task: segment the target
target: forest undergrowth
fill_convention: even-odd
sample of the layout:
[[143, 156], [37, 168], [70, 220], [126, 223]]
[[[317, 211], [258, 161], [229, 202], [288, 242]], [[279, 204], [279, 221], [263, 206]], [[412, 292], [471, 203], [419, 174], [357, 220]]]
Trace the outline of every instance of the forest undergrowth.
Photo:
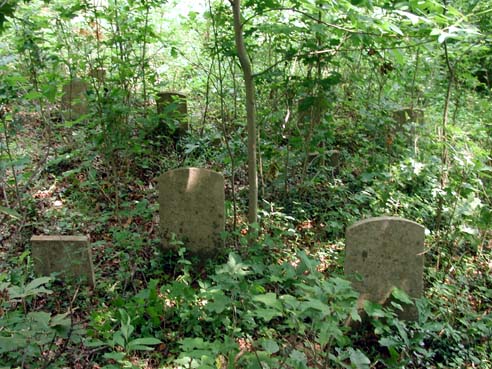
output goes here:
[[[383, 194], [374, 189], [393, 185], [383, 177], [363, 181], [366, 189], [347, 198], [342, 182], [334, 178], [297, 190], [289, 200], [264, 201], [254, 244], [248, 246], [249, 230], [240, 215], [233, 230], [231, 202], [227, 202], [228, 220], [225, 251], [205, 265], [196, 262], [177, 241], [178, 253], [162, 252], [158, 233], [156, 176], [170, 167], [192, 165], [196, 159], [188, 156], [160, 159], [158, 155], [145, 159], [161, 167], [155, 173], [136, 161], [131, 163], [132, 170], [117, 175], [120, 181], [118, 208], [103, 164], [96, 153], [78, 144], [66, 143], [62, 129], [45, 158], [47, 148], [40, 139], [45, 133], [40, 124], [30, 124], [28, 129], [17, 130], [18, 149], [34, 160], [24, 170], [42, 168], [27, 192], [21, 193], [25, 216], [20, 222], [14, 214], [4, 214], [2, 223], [1, 334], [1, 356], [5, 367], [138, 368], [325, 368], [338, 367], [357, 368], [490, 367], [492, 267], [490, 234], [484, 229], [472, 250], [467, 237], [454, 238], [456, 234], [428, 234], [426, 240], [425, 297], [417, 301], [419, 321], [407, 322], [396, 319], [399, 305], [410, 301], [402, 291], [394, 291], [391, 305], [366, 304], [363, 309], [368, 318], [361, 322], [357, 304], [357, 294], [343, 278], [344, 241], [343, 229], [370, 209], [377, 215], [376, 203]], [[97, 282], [93, 290], [83, 287], [74, 288], [56, 279], [34, 277], [28, 239], [33, 234], [86, 234], [91, 240]], [[349, 175], [357, 169], [346, 164]], [[222, 170], [211, 162], [205, 166]], [[238, 181], [235, 188], [247, 185]]]

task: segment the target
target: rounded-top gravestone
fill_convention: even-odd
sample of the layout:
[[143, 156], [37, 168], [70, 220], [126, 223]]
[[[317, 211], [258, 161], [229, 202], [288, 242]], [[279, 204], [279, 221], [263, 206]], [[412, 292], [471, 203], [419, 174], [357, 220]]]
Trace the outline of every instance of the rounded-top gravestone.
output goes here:
[[[360, 292], [362, 298], [378, 303], [383, 304], [390, 298], [393, 287], [396, 287], [406, 292], [411, 298], [420, 298], [423, 292], [424, 242], [425, 229], [422, 225], [408, 220], [396, 217], [377, 217], [360, 221], [349, 227], [346, 232], [346, 239], [345, 274], [352, 280], [354, 288]], [[414, 306], [405, 306], [403, 311], [399, 316], [404, 319], [413, 320], [417, 318], [417, 312]]]
[[220, 234], [225, 230], [224, 195], [224, 180], [223, 175], [211, 170], [199, 168], [181, 168], [166, 172], [158, 178], [159, 196], [160, 230], [164, 249], [175, 249], [176, 245], [172, 243], [174, 234], [176, 240], [183, 242], [185, 247], [193, 254], [202, 255], [211, 255], [224, 245]]

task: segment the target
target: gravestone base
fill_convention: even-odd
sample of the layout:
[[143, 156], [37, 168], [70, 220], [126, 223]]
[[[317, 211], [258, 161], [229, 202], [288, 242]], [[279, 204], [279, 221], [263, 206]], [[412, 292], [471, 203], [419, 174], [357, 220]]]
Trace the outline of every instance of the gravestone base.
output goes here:
[[65, 279], [77, 279], [93, 287], [95, 286], [95, 280], [92, 261], [91, 251], [88, 239], [84, 236], [52, 236], [42, 235], [40, 236], [32, 236], [31, 240], [32, 250], [32, 255], [35, 273], [40, 276], [48, 276], [52, 273], [61, 273], [61, 277]]

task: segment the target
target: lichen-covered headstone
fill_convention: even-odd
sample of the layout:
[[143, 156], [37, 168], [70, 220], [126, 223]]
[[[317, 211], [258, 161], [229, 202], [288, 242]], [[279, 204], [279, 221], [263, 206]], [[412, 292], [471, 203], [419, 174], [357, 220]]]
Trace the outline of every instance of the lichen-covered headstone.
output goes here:
[[[345, 274], [352, 280], [354, 288], [360, 292], [362, 298], [378, 303], [383, 304], [388, 301], [393, 288], [396, 287], [406, 292], [411, 298], [421, 298], [423, 293], [424, 242], [425, 228], [419, 224], [405, 219], [394, 217], [376, 217], [357, 222], [348, 228], [346, 232], [346, 239]], [[413, 320], [417, 319], [417, 309], [413, 306], [404, 306], [404, 310], [400, 315], [401, 319]]]
[[88, 107], [88, 102], [87, 95], [88, 85], [84, 80], [77, 78], [73, 78], [70, 82], [63, 86], [62, 107], [64, 118], [68, 120], [74, 120], [78, 119], [89, 112]]
[[158, 178], [159, 196], [160, 230], [164, 249], [176, 249], [172, 242], [173, 233], [178, 241], [182, 241], [187, 249], [193, 254], [209, 256], [214, 254], [224, 245], [220, 234], [225, 230], [224, 197], [224, 179], [222, 174], [207, 169], [195, 168], [181, 168], [166, 172]]
[[82, 282], [94, 286], [95, 282], [90, 245], [87, 237], [83, 236], [39, 235], [41, 236], [32, 236], [31, 240], [32, 250], [32, 256], [34, 264], [34, 270], [37, 275], [47, 276], [55, 272], [68, 279], [80, 280]]

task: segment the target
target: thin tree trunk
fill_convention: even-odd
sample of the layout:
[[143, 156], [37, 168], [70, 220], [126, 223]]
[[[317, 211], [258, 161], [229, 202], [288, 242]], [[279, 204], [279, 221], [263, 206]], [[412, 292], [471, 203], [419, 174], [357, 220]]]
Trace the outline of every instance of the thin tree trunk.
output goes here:
[[[447, 185], [448, 179], [449, 160], [447, 142], [447, 127], [449, 111], [449, 107], [451, 100], [451, 95], [454, 78], [454, 66], [451, 65], [449, 58], [446, 41], [444, 47], [446, 65], [448, 70], [448, 83], [444, 105], [442, 122], [441, 131], [439, 135], [439, 140], [442, 146], [441, 161], [440, 188], [442, 193]], [[438, 205], [436, 213], [436, 228], [438, 231], [441, 225], [444, 202], [443, 195], [441, 195], [438, 201]]]
[[142, 44], [141, 63], [141, 73], [143, 93], [144, 111], [145, 117], [147, 114], [147, 104], [148, 96], [147, 92], [146, 73], [146, 61], [147, 43], [148, 25], [149, 23], [150, 5], [146, 3], [146, 8], [144, 30], [144, 35]]
[[244, 44], [243, 31], [241, 21], [241, 5], [240, 0], [230, 0], [233, 12], [235, 40], [238, 56], [244, 76], [246, 99], [247, 126], [248, 136], [248, 171], [249, 193], [249, 199], [248, 220], [250, 227], [257, 222], [258, 202], [258, 185], [256, 157], [256, 128], [255, 105], [255, 88], [253, 78], [251, 62]]
[[[439, 136], [439, 140], [442, 146], [441, 163], [440, 186], [440, 193], [437, 205], [435, 227], [438, 235], [437, 242], [438, 248], [443, 245], [443, 236], [441, 228], [445, 202], [444, 193], [448, 181], [449, 161], [447, 142], [447, 129], [449, 110], [449, 106], [451, 102], [452, 89], [454, 78], [454, 68], [456, 64], [452, 65], [450, 61], [446, 42], [444, 42], [444, 48], [446, 65], [448, 70], [448, 83], [446, 95], [444, 103], [444, 107], [441, 130]], [[441, 254], [438, 249], [438, 254], [436, 265], [436, 270], [440, 270]]]

